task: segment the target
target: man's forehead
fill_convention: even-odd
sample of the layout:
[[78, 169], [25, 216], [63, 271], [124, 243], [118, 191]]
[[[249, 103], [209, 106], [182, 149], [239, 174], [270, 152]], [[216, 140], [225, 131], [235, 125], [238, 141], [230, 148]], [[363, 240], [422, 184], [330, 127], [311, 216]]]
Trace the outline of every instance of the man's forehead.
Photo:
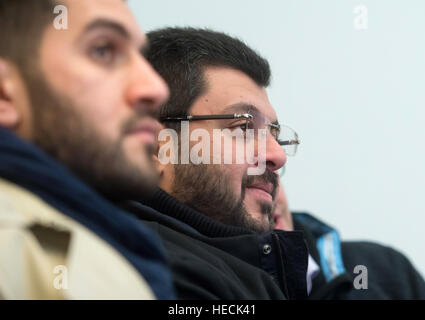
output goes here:
[[198, 106], [194, 112], [189, 112], [190, 114], [197, 115], [231, 114], [238, 113], [248, 113], [255, 117], [260, 116], [267, 119], [270, 123], [277, 123], [279, 122], [276, 116], [276, 114], [272, 107], [267, 108], [263, 108], [255, 104], [248, 102], [238, 102], [232, 104], [219, 106], [219, 105], [208, 104], [204, 105], [204, 108]]
[[[120, 29], [126, 32], [129, 36], [129, 37], [140, 45], [146, 42], [146, 37], [138, 25], [134, 16], [131, 12], [127, 4], [124, 0], [92, 0], [88, 1], [84, 0], [68, 0], [64, 2], [68, 9], [69, 19], [69, 29], [75, 28], [74, 32], [83, 33], [94, 27], [101, 27], [102, 23], [97, 22], [109, 22], [111, 27], [116, 26], [116, 30]], [[103, 26], [107, 27], [107, 23], [103, 23]]]
[[276, 114], [269, 101], [266, 89], [260, 86], [250, 77], [242, 71], [227, 67], [219, 67], [208, 67], [204, 69], [205, 83], [205, 92], [195, 104], [193, 110], [196, 114], [200, 113], [209, 114], [242, 113], [258, 113], [263, 115], [273, 122], [276, 121]]

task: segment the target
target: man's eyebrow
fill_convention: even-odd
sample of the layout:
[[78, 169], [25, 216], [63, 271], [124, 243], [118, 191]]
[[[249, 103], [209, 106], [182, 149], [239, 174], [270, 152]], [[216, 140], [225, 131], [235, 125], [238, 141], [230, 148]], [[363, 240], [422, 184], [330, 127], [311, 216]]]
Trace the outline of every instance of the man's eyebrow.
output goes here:
[[241, 112], [246, 113], [251, 113], [254, 115], [260, 113], [260, 112], [257, 107], [251, 104], [247, 103], [235, 103], [237, 104], [229, 105], [222, 111], [226, 113], [227, 112], [233, 113], [233, 112], [237, 113]]
[[111, 20], [105, 19], [97, 19], [92, 22], [85, 27], [84, 30], [85, 33], [92, 31], [96, 29], [109, 29], [114, 31], [122, 35], [124, 38], [129, 39], [131, 38], [130, 34], [126, 28], [121, 24], [117, 22]]
[[[235, 103], [237, 104], [230, 105], [226, 107], [223, 111], [225, 113], [247, 113], [251, 114], [255, 117], [257, 115], [262, 114], [258, 108], [254, 105], [249, 103]], [[270, 123], [280, 126], [278, 125], [280, 125], [278, 120], [276, 120]]]

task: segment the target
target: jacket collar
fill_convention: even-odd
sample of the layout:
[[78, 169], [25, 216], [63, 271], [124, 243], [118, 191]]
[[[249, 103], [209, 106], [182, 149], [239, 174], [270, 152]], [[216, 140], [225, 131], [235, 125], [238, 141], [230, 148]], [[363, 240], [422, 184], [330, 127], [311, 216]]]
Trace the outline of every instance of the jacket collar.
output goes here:
[[[8, 262], [1, 267], [3, 299], [39, 299], [43, 300], [72, 299], [153, 299], [154, 295], [145, 280], [127, 260], [107, 243], [79, 223], [63, 214], [43, 201], [32, 193], [10, 182], [0, 178], [0, 230], [1, 238], [0, 253], [3, 260]], [[66, 290], [58, 290], [55, 284], [56, 271], [61, 271], [66, 280], [67, 286]], [[19, 275], [20, 281], [15, 277], [4, 277], [5, 274]], [[95, 276], [99, 274], [99, 270], [103, 270], [100, 278]], [[28, 260], [32, 263], [20, 263]]]
[[303, 231], [310, 254], [313, 258], [320, 266], [320, 273], [313, 281], [313, 288], [310, 298], [321, 298], [335, 291], [335, 287], [352, 286], [352, 276], [346, 270], [343, 262], [340, 237], [338, 231], [318, 219], [307, 213], [293, 213], [294, 223], [295, 229]]

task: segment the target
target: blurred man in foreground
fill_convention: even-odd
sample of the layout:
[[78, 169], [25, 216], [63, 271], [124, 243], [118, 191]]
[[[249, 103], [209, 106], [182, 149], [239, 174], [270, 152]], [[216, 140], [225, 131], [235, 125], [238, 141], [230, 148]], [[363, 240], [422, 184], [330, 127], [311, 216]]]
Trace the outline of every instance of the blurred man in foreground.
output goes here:
[[[0, 297], [8, 299], [145, 299], [174, 297], [171, 279], [162, 249], [153, 233], [139, 223], [136, 219], [117, 208], [99, 194], [117, 200], [121, 194], [142, 197], [151, 192], [158, 180], [151, 158], [159, 123], [155, 120], [158, 106], [164, 103], [168, 95], [166, 85], [143, 57], [147, 42], [125, 2], [121, 0], [71, 0], [65, 1], [43, 0], [1, 0], [0, 5], [0, 270]], [[58, 27], [56, 9], [58, 4], [70, 24], [64, 28]]]

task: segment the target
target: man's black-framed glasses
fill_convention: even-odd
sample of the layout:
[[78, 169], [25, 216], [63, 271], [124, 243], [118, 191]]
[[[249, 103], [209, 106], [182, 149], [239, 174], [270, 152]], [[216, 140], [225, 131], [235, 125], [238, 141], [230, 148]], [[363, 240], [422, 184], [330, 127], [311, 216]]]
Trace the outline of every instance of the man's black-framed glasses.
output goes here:
[[170, 117], [161, 117], [160, 122], [175, 121], [186, 121], [209, 120], [230, 120], [222, 127], [231, 128], [239, 127], [243, 129], [253, 129], [256, 131], [268, 127], [272, 135], [283, 148], [287, 156], [293, 156], [296, 154], [298, 146], [300, 142], [298, 135], [293, 129], [287, 126], [269, 121], [266, 117], [261, 114], [253, 115], [249, 113], [236, 113], [232, 114], [224, 114], [202, 115], [193, 115]]

